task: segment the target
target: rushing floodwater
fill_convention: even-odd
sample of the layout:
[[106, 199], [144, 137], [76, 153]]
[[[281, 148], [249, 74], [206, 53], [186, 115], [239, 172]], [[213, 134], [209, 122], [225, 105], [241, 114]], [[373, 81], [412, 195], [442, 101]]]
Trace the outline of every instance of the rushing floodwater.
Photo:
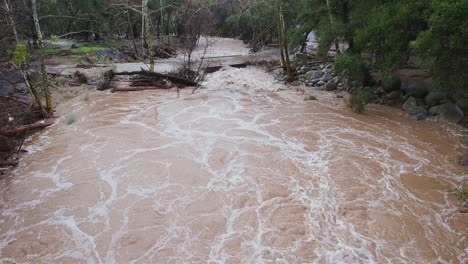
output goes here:
[[[457, 127], [429, 121], [416, 122], [391, 108], [372, 105], [366, 115], [353, 114], [333, 93], [315, 93], [319, 101], [302, 101], [303, 95], [274, 83], [272, 77], [260, 70], [227, 68], [208, 77], [205, 88], [192, 95], [190, 90], [183, 90], [178, 98], [175, 90], [122, 93], [92, 93], [88, 101], [78, 99], [58, 109], [61, 116], [57, 124], [32, 139], [26, 146], [30, 152], [16, 172], [0, 181], [0, 263], [172, 263], [464, 263], [468, 262], [467, 217], [458, 213], [459, 202], [446, 190], [464, 180], [459, 168], [451, 160], [458, 154]], [[65, 124], [70, 115], [78, 120], [72, 125]]]

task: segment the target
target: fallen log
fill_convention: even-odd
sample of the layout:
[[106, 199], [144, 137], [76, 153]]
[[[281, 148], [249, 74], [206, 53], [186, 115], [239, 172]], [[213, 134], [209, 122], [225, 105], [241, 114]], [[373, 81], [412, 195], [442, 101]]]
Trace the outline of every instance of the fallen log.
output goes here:
[[146, 86], [137, 86], [135, 87], [121, 87], [113, 88], [111, 91], [112, 93], [117, 92], [137, 91], [152, 90], [169, 89], [171, 88], [160, 87]]
[[463, 207], [461, 208], [460, 209], [460, 213], [467, 214], [468, 214], [468, 208]]
[[40, 123], [42, 122], [38, 122], [33, 124], [20, 126], [16, 128], [9, 130], [0, 130], [0, 135], [7, 136], [11, 137], [24, 132], [32, 130], [42, 129], [46, 127], [50, 126], [54, 123], [53, 120], [47, 120], [47, 121]]
[[153, 76], [170, 80], [176, 83], [179, 83], [184, 84], [188, 86], [198, 86], [198, 83], [194, 82], [194, 81], [176, 76], [164, 74], [142, 70], [143, 71], [123, 72], [116, 72], [113, 74], [117, 76], [124, 75], [142, 75]]
[[20, 162], [12, 161], [0, 161], [0, 167], [10, 167], [17, 166], [19, 163]]

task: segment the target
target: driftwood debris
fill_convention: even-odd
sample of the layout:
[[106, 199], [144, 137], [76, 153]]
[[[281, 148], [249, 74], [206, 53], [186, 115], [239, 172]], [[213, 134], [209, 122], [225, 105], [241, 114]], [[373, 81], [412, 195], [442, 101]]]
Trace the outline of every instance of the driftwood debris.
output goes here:
[[112, 89], [111, 91], [112, 93], [117, 92], [137, 91], [152, 90], [156, 90], [169, 89], [164, 87], [148, 86], [139, 86], [133, 87], [133, 86], [131, 87], [117, 87]]
[[164, 79], [167, 79], [175, 83], [178, 83], [183, 84], [189, 86], [199, 86], [197, 85], [199, 84], [194, 81], [176, 76], [154, 72], [142, 70], [141, 71], [125, 72], [118, 72], [114, 73], [115, 76], [128, 75], [126, 76], [135, 75], [143, 75], [156, 77]]
[[18, 165], [19, 163], [20, 162], [12, 161], [0, 161], [0, 167], [13, 167]]
[[42, 129], [46, 127], [50, 126], [54, 123], [53, 120], [48, 120], [44, 122], [38, 122], [33, 124], [20, 126], [16, 128], [9, 130], [0, 130], [0, 135], [11, 137], [11, 136], [15, 136], [21, 133], [32, 130]]
[[144, 90], [165, 89], [169, 88], [166, 82], [173, 83], [181, 84], [187, 86], [199, 86], [198, 83], [189, 79], [167, 74], [160, 73], [148, 71], [142, 69], [141, 71], [123, 72], [115, 72], [111, 70], [103, 74], [103, 79], [98, 86], [98, 90], [105, 90], [111, 88], [114, 77], [119, 76], [137, 76], [132, 78], [131, 84], [127, 87], [114, 87], [111, 92], [124, 91], [139, 91]]
[[103, 75], [104, 80], [99, 83], [97, 89], [101, 91], [105, 90], [110, 88], [110, 85], [115, 75], [115, 72], [112, 70], [106, 71]]

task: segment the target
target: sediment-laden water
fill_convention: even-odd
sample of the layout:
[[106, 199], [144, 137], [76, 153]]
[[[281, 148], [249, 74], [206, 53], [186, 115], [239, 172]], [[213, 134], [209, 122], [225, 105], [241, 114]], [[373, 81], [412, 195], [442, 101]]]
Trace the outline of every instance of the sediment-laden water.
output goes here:
[[[204, 88], [194, 93], [184, 89], [178, 97], [175, 90], [150, 91], [126, 93], [91, 93], [87, 102], [78, 98], [58, 109], [60, 116], [56, 125], [33, 137], [27, 144], [28, 151], [20, 168], [0, 180], [0, 262], [13, 263], [464, 263], [468, 261], [467, 242], [468, 217], [458, 213], [460, 203], [448, 190], [463, 181], [462, 169], [452, 162], [461, 150], [456, 136], [460, 131], [458, 127], [431, 121], [414, 122], [394, 108], [372, 105], [366, 115], [353, 114], [333, 93], [316, 92], [319, 101], [302, 101], [304, 95], [274, 82], [273, 78], [262, 70], [226, 68], [209, 76]], [[77, 120], [72, 125], [66, 124], [70, 116]]]

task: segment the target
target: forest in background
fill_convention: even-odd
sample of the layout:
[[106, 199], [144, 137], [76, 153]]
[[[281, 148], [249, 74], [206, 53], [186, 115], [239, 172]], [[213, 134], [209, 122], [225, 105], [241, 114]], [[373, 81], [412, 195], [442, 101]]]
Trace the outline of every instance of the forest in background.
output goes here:
[[[466, 86], [468, 77], [465, 73], [468, 59], [468, 1], [464, 0], [244, 0], [54, 0], [2, 0], [0, 14], [4, 21], [0, 25], [0, 44], [3, 48], [0, 55], [3, 61], [11, 61], [15, 55], [15, 44], [25, 44], [29, 52], [34, 53], [38, 45], [38, 36], [34, 18], [35, 13], [45, 39], [71, 38], [86, 41], [132, 39], [135, 51], [139, 50], [154, 63], [151, 47], [155, 38], [162, 36], [176, 36], [195, 44], [202, 35], [215, 35], [242, 39], [257, 51], [270, 44], [278, 44], [282, 51], [282, 63], [291, 81], [295, 78], [295, 64], [290, 62], [289, 54], [303, 51], [307, 37], [312, 30], [318, 37], [319, 47], [317, 58], [325, 57], [332, 47], [338, 52], [334, 67], [336, 73], [368, 87], [373, 81], [369, 72], [380, 72], [387, 83], [397, 83], [393, 72], [411, 61], [419, 67], [430, 69], [434, 90], [447, 92], [454, 98], [468, 98]], [[347, 49], [339, 51], [343, 44]]]

